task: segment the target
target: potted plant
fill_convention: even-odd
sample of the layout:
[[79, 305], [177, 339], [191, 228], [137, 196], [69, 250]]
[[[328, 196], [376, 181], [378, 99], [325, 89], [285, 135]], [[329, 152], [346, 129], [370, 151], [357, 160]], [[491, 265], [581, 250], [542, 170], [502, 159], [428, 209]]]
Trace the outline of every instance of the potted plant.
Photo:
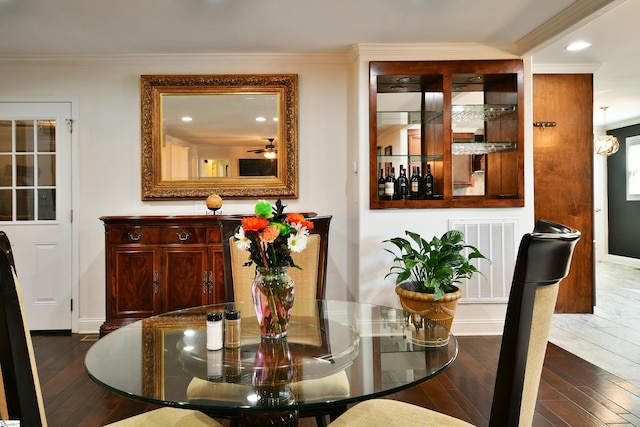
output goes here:
[[428, 242], [417, 233], [405, 230], [405, 234], [410, 238], [395, 237], [382, 242], [394, 244], [398, 252], [384, 248], [394, 256], [394, 263], [386, 277], [396, 274], [396, 292], [405, 311], [430, 318], [442, 324], [450, 330], [458, 300], [462, 295], [461, 290], [455, 285], [463, 279], [469, 279], [476, 273], [482, 273], [469, 261], [473, 259], [488, 259], [475, 247], [464, 243], [463, 233], [457, 230], [449, 230], [439, 238], [435, 236]]

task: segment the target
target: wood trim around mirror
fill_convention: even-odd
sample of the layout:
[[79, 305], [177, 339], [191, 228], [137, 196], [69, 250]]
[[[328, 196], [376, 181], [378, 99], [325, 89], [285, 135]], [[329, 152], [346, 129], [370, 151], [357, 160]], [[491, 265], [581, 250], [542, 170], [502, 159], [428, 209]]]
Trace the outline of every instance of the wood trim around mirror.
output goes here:
[[[141, 75], [141, 119], [142, 149], [141, 156], [142, 200], [162, 200], [179, 199], [188, 200], [203, 199], [212, 194], [216, 194], [224, 198], [233, 199], [264, 197], [298, 198], [298, 74], [242, 74], [240, 75]], [[164, 96], [177, 95], [183, 96], [243, 94], [274, 94], [278, 100], [278, 113], [276, 143], [277, 150], [277, 176], [242, 177], [217, 177], [209, 178], [164, 180], [161, 169], [162, 161], [162, 147], [165, 142], [162, 101]]]

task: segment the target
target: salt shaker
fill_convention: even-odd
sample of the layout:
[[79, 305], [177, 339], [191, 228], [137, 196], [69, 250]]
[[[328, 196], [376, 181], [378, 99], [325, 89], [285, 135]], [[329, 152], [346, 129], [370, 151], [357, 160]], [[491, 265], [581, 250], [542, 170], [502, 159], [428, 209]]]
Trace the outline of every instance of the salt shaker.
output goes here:
[[229, 310], [225, 312], [225, 335], [224, 344], [225, 348], [239, 348], [241, 344], [240, 311], [234, 310]]
[[220, 350], [223, 346], [223, 329], [222, 312], [213, 312], [211, 313], [207, 313], [206, 329], [206, 333], [207, 339], [206, 346], [208, 350]]

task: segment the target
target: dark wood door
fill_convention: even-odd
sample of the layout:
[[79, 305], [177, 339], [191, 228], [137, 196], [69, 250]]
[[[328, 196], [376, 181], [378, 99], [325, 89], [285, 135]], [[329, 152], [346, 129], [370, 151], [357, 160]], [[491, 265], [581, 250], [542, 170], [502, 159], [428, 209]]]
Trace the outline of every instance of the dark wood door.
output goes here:
[[209, 298], [208, 285], [209, 279], [208, 246], [164, 247], [162, 251], [162, 312], [166, 312], [191, 307], [208, 304]]
[[113, 264], [110, 270], [111, 277], [110, 282], [118, 284], [108, 289], [110, 319], [144, 318], [159, 313], [158, 280], [160, 253], [158, 248], [154, 246], [138, 246], [136, 247], [116, 247], [111, 250], [111, 259]]
[[535, 218], [555, 221], [579, 230], [583, 234], [575, 249], [570, 274], [561, 284], [555, 312], [564, 313], [592, 313], [594, 302], [594, 278], [593, 187], [593, 78], [591, 74], [535, 74], [533, 78], [533, 122], [555, 122], [555, 127], [534, 127], [534, 195]]

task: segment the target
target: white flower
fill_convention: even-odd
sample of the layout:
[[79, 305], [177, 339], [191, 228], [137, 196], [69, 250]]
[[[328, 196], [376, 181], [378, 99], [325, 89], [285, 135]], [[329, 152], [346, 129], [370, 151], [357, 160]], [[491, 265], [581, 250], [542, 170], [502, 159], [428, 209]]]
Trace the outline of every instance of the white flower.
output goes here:
[[289, 226], [294, 230], [295, 230], [295, 234], [299, 236], [303, 236], [305, 237], [309, 235], [309, 230], [300, 223], [294, 223]]
[[291, 233], [287, 241], [287, 244], [290, 251], [296, 253], [302, 252], [306, 248], [308, 237], [308, 235], [303, 233]]
[[239, 228], [235, 235], [234, 236], [237, 248], [244, 251], [249, 250], [250, 246], [251, 248], [251, 243], [250, 239], [246, 237], [244, 233], [244, 229], [240, 226]]

